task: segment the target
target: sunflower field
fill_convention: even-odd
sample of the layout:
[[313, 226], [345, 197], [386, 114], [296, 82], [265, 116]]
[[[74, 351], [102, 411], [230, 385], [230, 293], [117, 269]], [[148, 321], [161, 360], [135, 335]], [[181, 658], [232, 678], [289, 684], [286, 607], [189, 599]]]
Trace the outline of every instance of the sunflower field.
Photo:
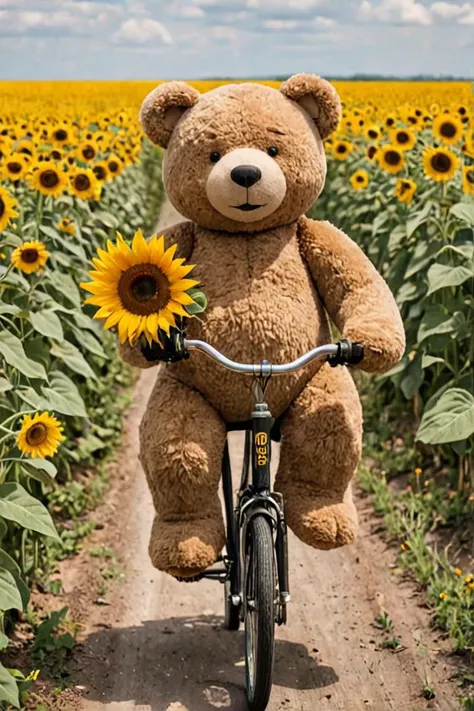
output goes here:
[[[161, 154], [142, 135], [137, 118], [139, 104], [157, 82], [0, 82], [1, 109], [0, 114], [0, 651], [7, 650], [9, 629], [28, 604], [30, 585], [47, 574], [52, 549], [57, 559], [71, 550], [70, 530], [61, 522], [61, 512], [77, 516], [76, 501], [71, 495], [77, 472], [92, 473], [117, 445], [130, 372], [117, 357], [116, 338], [93, 319], [97, 306], [109, 308], [109, 294], [94, 295], [86, 305], [83, 292], [92, 258], [97, 268], [129, 256], [130, 249], [146, 251], [140, 231], [151, 236], [162, 199]], [[440, 457], [456, 473], [458, 490], [467, 496], [474, 483], [473, 462], [474, 410], [474, 159], [473, 110], [470, 85], [463, 83], [336, 82], [345, 110], [337, 133], [327, 141], [328, 176], [325, 189], [311, 213], [319, 219], [329, 219], [358, 241], [391, 286], [405, 319], [408, 347], [403, 361], [377, 383], [379, 395], [387, 405], [395, 401], [416, 419], [417, 438], [429, 456]], [[0, 705], [20, 706], [18, 693], [29, 684], [0, 665]], [[136, 325], [122, 319], [122, 339], [133, 337]], [[221, 82], [190, 82], [203, 93]], [[163, 245], [157, 240], [148, 246], [166, 261]], [[178, 265], [183, 290], [194, 285]], [[112, 243], [118, 230], [121, 235], [116, 247]]]

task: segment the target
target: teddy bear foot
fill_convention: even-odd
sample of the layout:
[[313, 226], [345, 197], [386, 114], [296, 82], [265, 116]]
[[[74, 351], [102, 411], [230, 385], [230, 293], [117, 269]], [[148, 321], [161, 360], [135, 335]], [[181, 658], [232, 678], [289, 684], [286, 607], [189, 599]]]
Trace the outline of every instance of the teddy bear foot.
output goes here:
[[285, 502], [286, 514], [288, 525], [299, 539], [311, 547], [322, 550], [329, 550], [353, 543], [357, 535], [357, 513], [353, 503], [349, 502], [330, 504], [326, 497], [317, 497], [310, 500], [306, 499], [290, 499]]
[[149, 554], [154, 567], [177, 578], [194, 578], [217, 561], [225, 542], [225, 533], [222, 521], [215, 521], [211, 519], [165, 522], [155, 517], [149, 547]]

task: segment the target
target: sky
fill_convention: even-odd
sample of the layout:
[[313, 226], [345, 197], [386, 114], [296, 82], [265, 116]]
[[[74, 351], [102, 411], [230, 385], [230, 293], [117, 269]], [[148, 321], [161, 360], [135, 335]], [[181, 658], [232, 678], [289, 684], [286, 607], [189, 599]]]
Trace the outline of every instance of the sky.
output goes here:
[[246, 78], [309, 72], [329, 76], [349, 76], [359, 72], [405, 76], [418, 74], [474, 76], [474, 2], [415, 0], [97, 0], [0, 0], [0, 79], [195, 79], [220, 76]]

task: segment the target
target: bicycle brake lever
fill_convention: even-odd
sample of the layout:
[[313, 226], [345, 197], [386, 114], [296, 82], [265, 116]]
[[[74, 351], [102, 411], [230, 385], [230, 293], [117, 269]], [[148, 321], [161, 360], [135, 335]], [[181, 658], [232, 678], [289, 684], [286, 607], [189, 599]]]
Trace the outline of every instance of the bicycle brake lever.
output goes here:
[[343, 339], [337, 343], [338, 349], [337, 353], [327, 358], [328, 362], [331, 367], [335, 367], [339, 365], [355, 365], [361, 362], [364, 356], [364, 347], [359, 343], [353, 343], [347, 339]]

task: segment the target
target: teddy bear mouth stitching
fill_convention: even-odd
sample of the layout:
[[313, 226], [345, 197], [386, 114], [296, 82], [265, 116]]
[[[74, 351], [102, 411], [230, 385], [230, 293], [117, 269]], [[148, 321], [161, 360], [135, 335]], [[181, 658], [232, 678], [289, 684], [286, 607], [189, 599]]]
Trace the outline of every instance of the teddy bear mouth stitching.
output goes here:
[[262, 207], [265, 207], [266, 204], [253, 204], [246, 202], [245, 204], [232, 206], [234, 209], [238, 209], [242, 211], [252, 211], [258, 209]]

